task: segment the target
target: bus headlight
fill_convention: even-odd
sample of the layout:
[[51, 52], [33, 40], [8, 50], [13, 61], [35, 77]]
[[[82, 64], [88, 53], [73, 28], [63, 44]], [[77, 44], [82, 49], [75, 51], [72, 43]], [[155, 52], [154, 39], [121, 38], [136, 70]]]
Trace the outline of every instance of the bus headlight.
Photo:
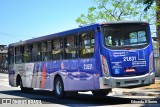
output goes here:
[[108, 73], [108, 66], [106, 58], [102, 55], [101, 56], [101, 64], [103, 73], [105, 76], [109, 76]]
[[153, 60], [154, 62], [153, 57], [153, 52], [151, 52], [149, 58], [149, 71], [150, 73], [153, 72], [154, 65], [152, 64], [154, 64]]

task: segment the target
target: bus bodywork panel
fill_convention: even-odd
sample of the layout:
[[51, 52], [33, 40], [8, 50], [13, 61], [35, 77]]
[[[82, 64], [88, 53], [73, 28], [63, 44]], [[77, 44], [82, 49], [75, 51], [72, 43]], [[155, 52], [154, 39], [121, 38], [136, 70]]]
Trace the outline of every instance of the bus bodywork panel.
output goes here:
[[[139, 28], [132, 24], [129, 24], [127, 28], [127, 24], [123, 25], [123, 23], [118, 24], [120, 25], [116, 24], [112, 24], [111, 27], [105, 28], [105, 33], [101, 35], [101, 40], [99, 40], [104, 42], [99, 44], [101, 44], [101, 61], [102, 65], [104, 64], [108, 69], [107, 74], [108, 72], [108, 75], [104, 75], [101, 79], [101, 83], [99, 84], [104, 84], [111, 83], [107, 86], [114, 87], [122, 87], [137, 86], [141, 86], [153, 84], [155, 81], [155, 71], [153, 54], [153, 50], [151, 36], [150, 31], [149, 24], [142, 23], [138, 23], [137, 26], [139, 26]], [[133, 32], [144, 32], [139, 36], [143, 36], [143, 42], [136, 42], [134, 41], [135, 44], [130, 45], [130, 44], [125, 45], [124, 43], [126, 43], [123, 41], [130, 41], [131, 43], [131, 39], [128, 39], [127, 35], [132, 33]], [[108, 39], [110, 39], [107, 45], [105, 43], [105, 38], [102, 37], [112, 37], [110, 35], [117, 37], [118, 37], [119, 41], [123, 38], [119, 37], [123, 34], [126, 35], [127, 39], [122, 41], [118, 45], [114, 44], [114, 46], [109, 46], [112, 45], [110, 42], [111, 38]], [[113, 31], [117, 32], [119, 33], [114, 34], [113, 35]], [[102, 72], [104, 72], [104, 67], [102, 66]], [[105, 60], [106, 64], [102, 61]], [[106, 29], [111, 29], [107, 31]], [[132, 27], [132, 29], [130, 28], [129, 27]], [[115, 42], [115, 39], [114, 41], [111, 42]], [[105, 36], [108, 35], [110, 36]], [[114, 36], [117, 35], [119, 36]]]
[[111, 67], [110, 71], [111, 69], [110, 75], [114, 77], [119, 77], [136, 76], [143, 75], [147, 73], [149, 73], [149, 57], [148, 57], [150, 53], [147, 52], [148, 49], [145, 49], [141, 50], [137, 50], [121, 51], [109, 51], [110, 63]]
[[[104, 83], [102, 84], [110, 83], [109, 86], [112, 87], [123, 87], [141, 85], [141, 86], [146, 85], [148, 85], [154, 83], [155, 75], [154, 66], [151, 70], [150, 66], [153, 66], [153, 60], [151, 56], [152, 56], [153, 53], [151, 52], [149, 53], [147, 48], [143, 50], [127, 51], [109, 51], [109, 59], [107, 60], [108, 62], [109, 67], [108, 74], [109, 72], [109, 77], [105, 77], [103, 81]], [[143, 55], [139, 55], [142, 54], [143, 52]], [[105, 53], [104, 56], [106, 56]], [[150, 57], [148, 57], [149, 55]]]
[[33, 63], [19, 64], [15, 64], [13, 69], [10, 66], [9, 75], [9, 84], [12, 86], [17, 86], [16, 80], [17, 78], [18, 73], [21, 77], [23, 84], [24, 87], [40, 88], [43, 89], [54, 89], [54, 81], [55, 77], [57, 74], [61, 76], [62, 79], [64, 84], [64, 88], [66, 91], [91, 90], [99, 89], [99, 74], [97, 77], [95, 74], [94, 76], [96, 67], [94, 59], [81, 59], [77, 60], [69, 60], [57, 61], [41, 62]]

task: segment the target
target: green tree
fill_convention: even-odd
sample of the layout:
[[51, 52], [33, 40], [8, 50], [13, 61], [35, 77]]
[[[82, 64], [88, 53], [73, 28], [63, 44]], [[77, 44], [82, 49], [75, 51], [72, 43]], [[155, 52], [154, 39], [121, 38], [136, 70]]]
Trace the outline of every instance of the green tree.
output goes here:
[[[156, 2], [156, 0], [138, 0], [143, 3], [146, 7], [145, 7], [144, 11], [147, 11], [148, 9], [150, 9], [151, 6]], [[157, 0], [158, 1], [158, 0]]]
[[144, 13], [144, 10], [145, 8], [143, 3], [139, 3], [139, 0], [92, 0], [93, 2], [93, 6], [88, 8], [88, 15], [82, 14], [76, 19], [76, 22], [80, 24], [80, 25], [84, 25], [91, 24], [98, 22], [114, 21], [127, 20], [140, 20], [145, 21], [152, 22], [153, 25], [155, 22], [155, 14], [152, 7], [146, 11]]
[[159, 51], [160, 49], [160, 1], [158, 0], [156, 0], [156, 4], [157, 8], [156, 12], [156, 16], [157, 28], [156, 26], [157, 30], [157, 35], [159, 39]]
[[159, 39], [159, 47], [160, 45], [160, 1], [158, 0], [138, 0], [141, 2], [146, 6], [144, 10], [144, 11], [148, 11], [148, 9], [149, 9], [155, 4], [156, 4], [155, 8], [156, 14], [156, 26], [157, 32], [156, 30], [157, 34], [157, 35]]

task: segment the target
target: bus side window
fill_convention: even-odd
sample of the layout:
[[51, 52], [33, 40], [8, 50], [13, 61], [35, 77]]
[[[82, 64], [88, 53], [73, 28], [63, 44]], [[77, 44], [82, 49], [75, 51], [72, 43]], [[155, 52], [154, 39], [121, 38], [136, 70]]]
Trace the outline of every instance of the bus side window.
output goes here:
[[24, 46], [24, 61], [25, 63], [30, 62], [31, 62], [32, 56], [31, 58], [32, 50], [32, 45], [30, 44], [28, 44]]
[[51, 57], [52, 49], [52, 41], [46, 41], [42, 43], [41, 46], [41, 48], [42, 52], [41, 50], [42, 54], [42, 61], [48, 61], [52, 60], [52, 55]]
[[52, 60], [52, 41], [47, 41], [47, 54], [46, 52], [47, 56], [48, 61], [51, 60]]
[[33, 44], [32, 53], [32, 60], [33, 62], [40, 61], [41, 61], [40, 47], [40, 44], [39, 43], [35, 43]]
[[8, 60], [10, 65], [14, 64], [14, 47], [9, 47], [9, 57], [8, 55], [9, 60]]
[[47, 45], [46, 41], [44, 42], [42, 42], [41, 47], [42, 60], [43, 61], [47, 61], [47, 57], [46, 53], [47, 49]]
[[23, 59], [23, 55], [24, 47], [22, 46], [17, 46], [15, 49], [15, 62], [16, 64], [20, 64], [24, 62]]
[[53, 47], [52, 46], [53, 49], [52, 54], [53, 60], [59, 60], [63, 58], [63, 53], [64, 49], [63, 51], [63, 46], [64, 42], [63, 44], [63, 38], [57, 38], [53, 39], [53, 43], [52, 41]]
[[72, 34], [71, 36], [67, 36], [64, 38], [65, 40], [64, 39], [65, 43], [65, 49], [64, 58], [67, 59], [73, 59], [78, 57], [78, 53], [77, 40], [77, 36], [78, 38], [77, 34]]
[[89, 31], [81, 33], [79, 37], [79, 40], [80, 44], [79, 42], [80, 46], [80, 54], [79, 52], [80, 56], [79, 54], [80, 58], [88, 58], [93, 57], [94, 49], [95, 39], [94, 35], [94, 31]]

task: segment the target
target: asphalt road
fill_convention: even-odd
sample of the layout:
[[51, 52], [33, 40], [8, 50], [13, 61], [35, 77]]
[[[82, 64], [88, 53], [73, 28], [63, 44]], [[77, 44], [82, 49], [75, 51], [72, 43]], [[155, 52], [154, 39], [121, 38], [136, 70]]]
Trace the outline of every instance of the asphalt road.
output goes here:
[[[16, 107], [20, 106], [27, 107], [39, 107], [43, 106], [48, 107], [53, 106], [51, 107], [77, 106], [77, 107], [82, 106], [113, 106], [118, 107], [116, 106], [123, 107], [127, 106], [125, 107], [131, 106], [129, 107], [142, 106], [148, 106], [152, 107], [155, 106], [159, 107], [160, 103], [159, 104], [153, 104], [151, 103], [156, 103], [156, 101], [158, 101], [160, 102], [160, 99], [155, 97], [148, 99], [146, 99], [144, 98], [148, 98], [147, 96], [145, 97], [138, 96], [136, 97], [127, 96], [111, 95], [101, 98], [97, 98], [95, 97], [91, 94], [87, 92], [88, 93], [81, 93], [75, 96], [67, 96], [66, 98], [60, 99], [54, 96], [53, 92], [48, 90], [36, 90], [29, 92], [25, 93], [21, 93], [19, 87], [10, 87], [8, 84], [8, 82], [7, 75], [0, 74], [0, 103], [1, 103], [7, 100], [11, 100], [12, 104], [0, 104], [0, 107]], [[146, 104], [148, 103], [143, 104], [143, 101], [147, 101], [154, 101], [149, 104]], [[140, 101], [139, 102], [137, 105], [136, 102], [136, 101]], [[135, 103], [135, 104], [131, 104], [134, 103]], [[28, 102], [25, 102], [26, 101]]]

